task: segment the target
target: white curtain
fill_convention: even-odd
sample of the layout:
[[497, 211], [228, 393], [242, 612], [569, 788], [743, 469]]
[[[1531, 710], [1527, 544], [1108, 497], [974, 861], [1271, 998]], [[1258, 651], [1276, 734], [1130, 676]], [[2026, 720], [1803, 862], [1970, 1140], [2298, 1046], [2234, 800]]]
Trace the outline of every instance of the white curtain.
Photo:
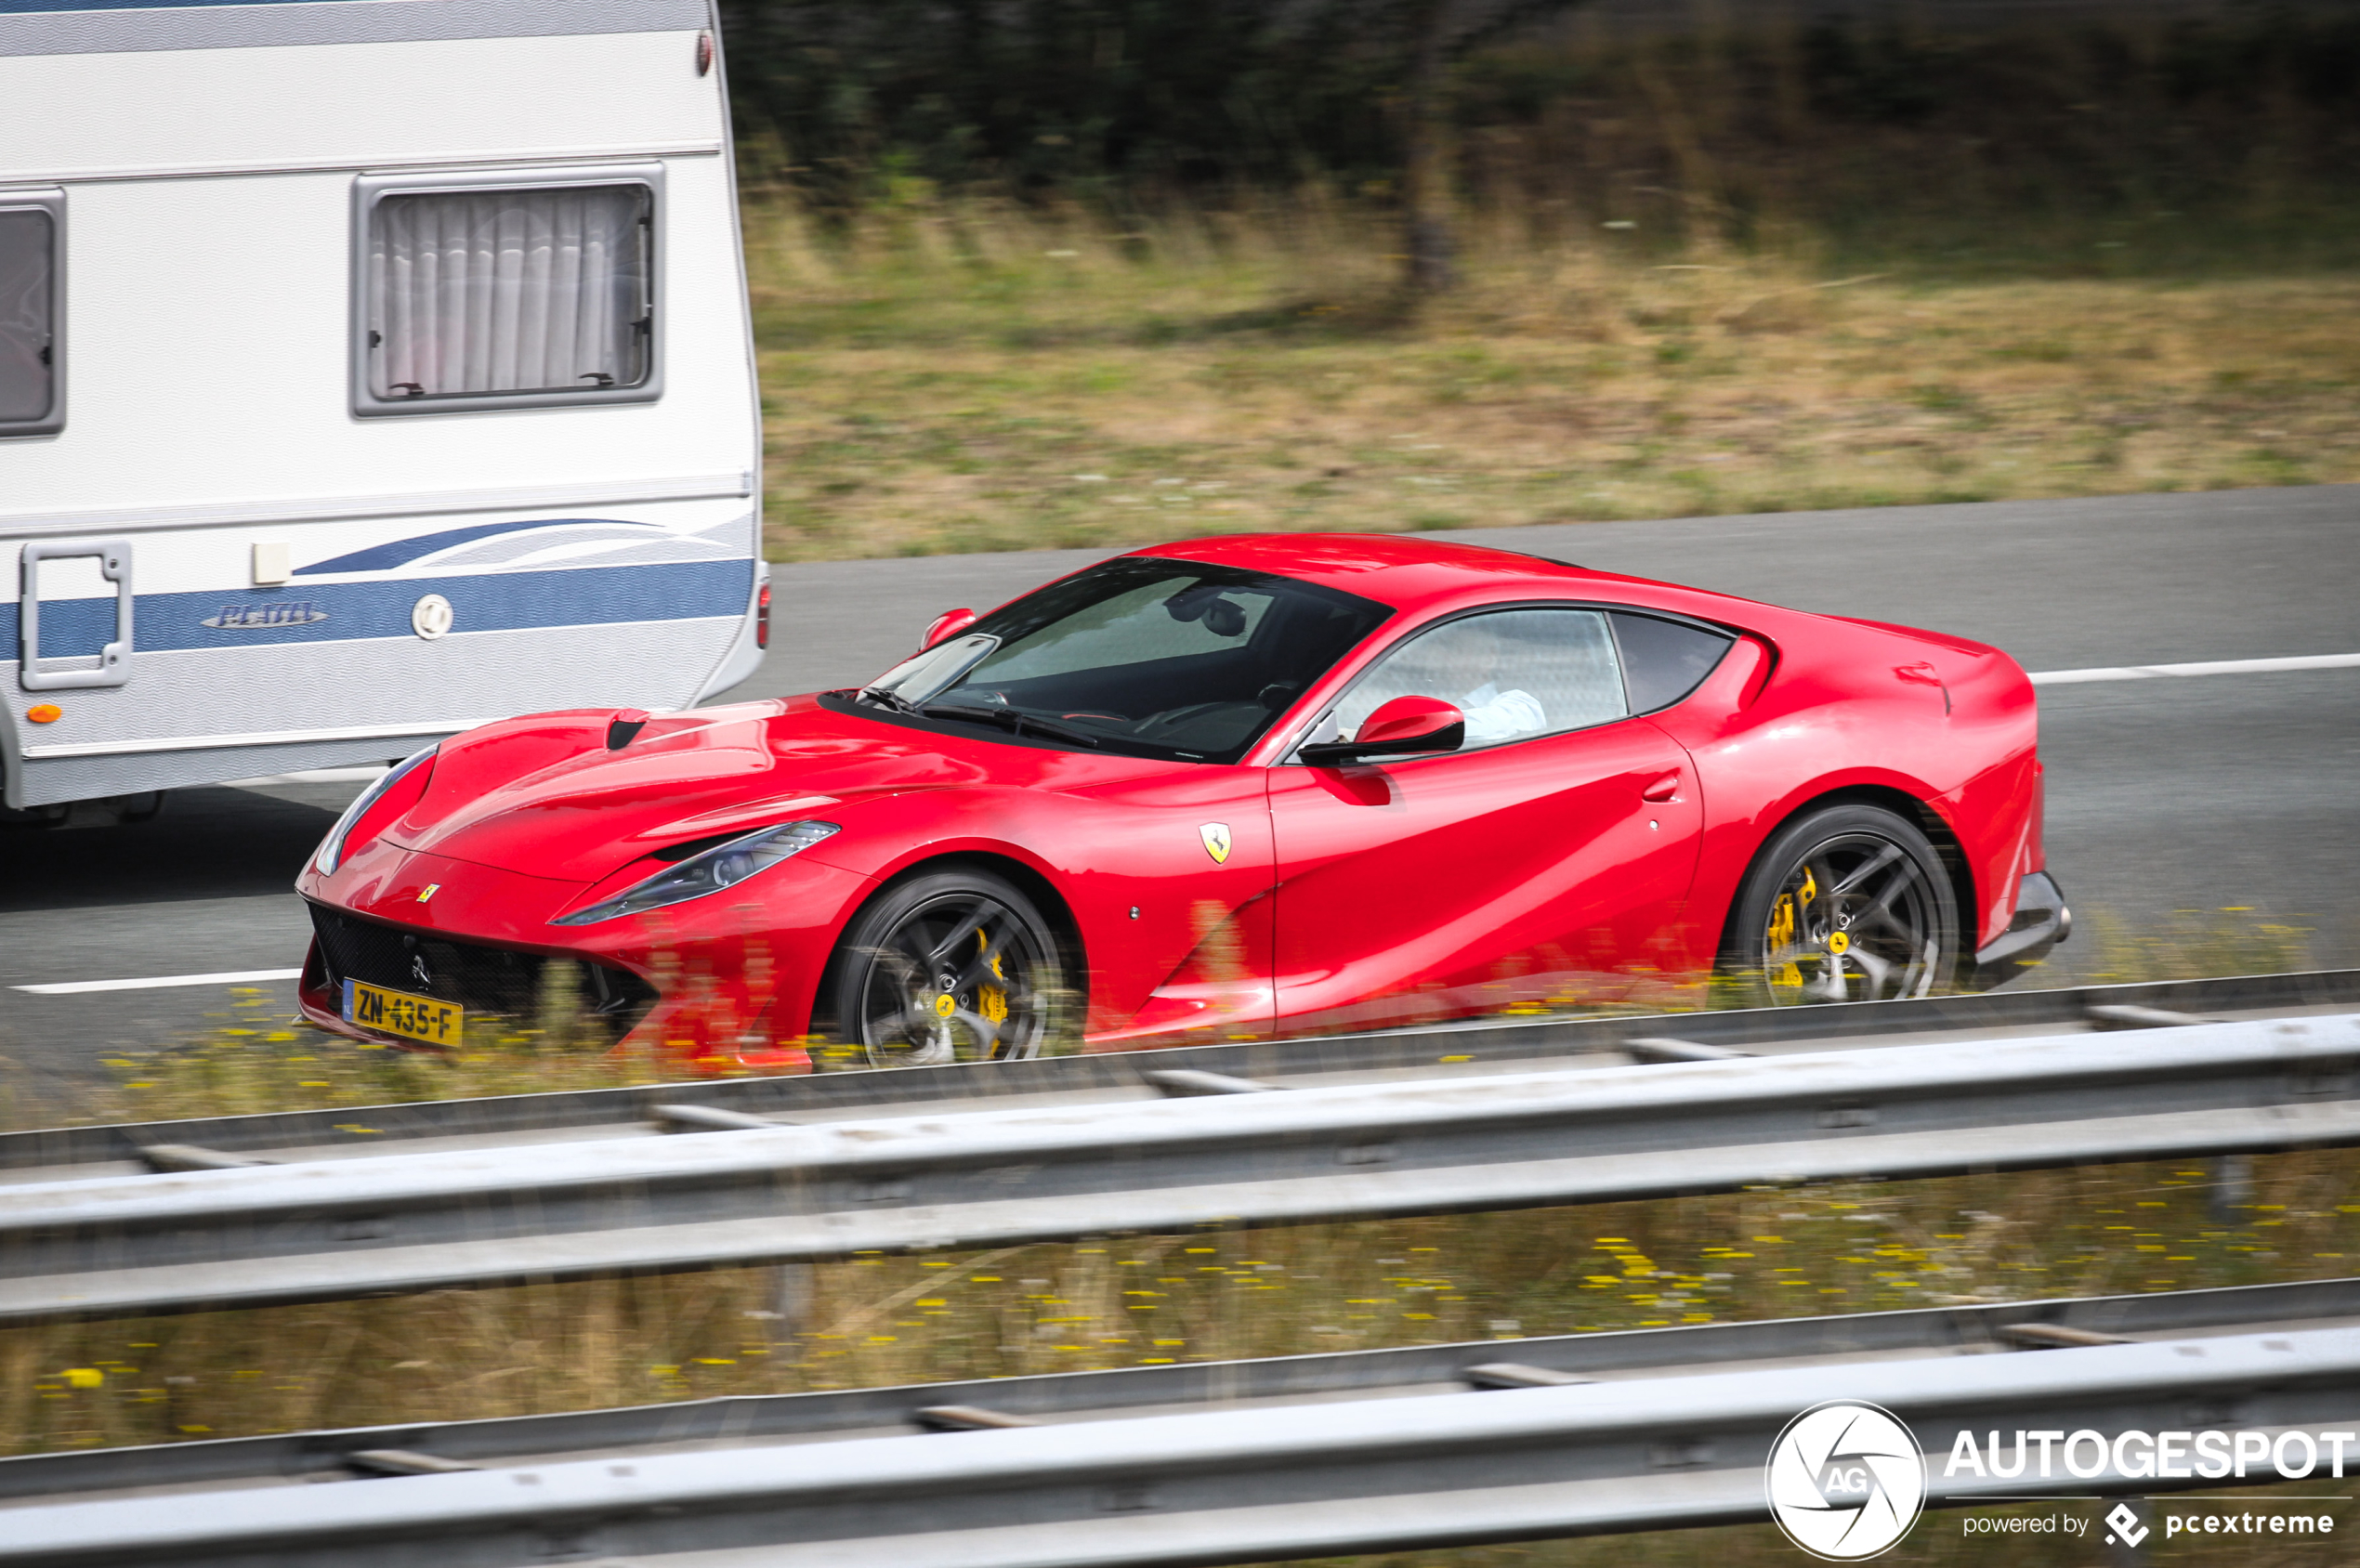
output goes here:
[[650, 196], [643, 185], [389, 194], [375, 204], [372, 237], [371, 320], [380, 340], [373, 346], [372, 390], [381, 399], [628, 386], [646, 379], [649, 283], [644, 225]]

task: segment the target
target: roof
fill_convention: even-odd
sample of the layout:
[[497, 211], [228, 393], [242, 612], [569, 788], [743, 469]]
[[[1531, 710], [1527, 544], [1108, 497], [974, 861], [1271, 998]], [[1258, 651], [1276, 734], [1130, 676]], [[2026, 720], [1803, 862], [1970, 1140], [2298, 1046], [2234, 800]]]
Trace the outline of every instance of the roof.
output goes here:
[[1208, 537], [1146, 547], [1133, 554], [1187, 559], [1297, 578], [1401, 608], [1465, 592], [1528, 587], [1561, 590], [1569, 583], [1597, 583], [1605, 577], [1571, 564], [1507, 550], [1404, 535], [1334, 533], [1270, 533]]

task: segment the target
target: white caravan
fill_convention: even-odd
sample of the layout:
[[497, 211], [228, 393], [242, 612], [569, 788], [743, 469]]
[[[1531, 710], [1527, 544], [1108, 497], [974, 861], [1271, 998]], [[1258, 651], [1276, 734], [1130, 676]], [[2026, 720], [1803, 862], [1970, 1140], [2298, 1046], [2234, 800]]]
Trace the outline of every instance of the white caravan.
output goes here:
[[145, 812], [166, 788], [395, 759], [479, 722], [549, 708], [688, 706], [749, 675], [767, 639], [767, 587], [759, 533], [759, 413], [715, 19], [709, 0], [0, 0], [0, 550], [17, 592], [0, 604], [0, 754], [8, 819], [100, 821]]

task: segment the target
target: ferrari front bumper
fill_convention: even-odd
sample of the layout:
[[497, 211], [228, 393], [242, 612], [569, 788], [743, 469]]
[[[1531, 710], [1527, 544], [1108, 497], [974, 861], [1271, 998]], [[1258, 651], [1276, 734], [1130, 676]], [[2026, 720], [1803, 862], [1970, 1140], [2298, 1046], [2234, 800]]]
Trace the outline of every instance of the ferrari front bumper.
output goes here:
[[2011, 924], [2001, 935], [1975, 953], [1970, 987], [1976, 990], [1989, 989], [2013, 977], [2039, 961], [2071, 934], [2072, 914], [2057, 883], [2046, 871], [2030, 873], [2022, 879]]

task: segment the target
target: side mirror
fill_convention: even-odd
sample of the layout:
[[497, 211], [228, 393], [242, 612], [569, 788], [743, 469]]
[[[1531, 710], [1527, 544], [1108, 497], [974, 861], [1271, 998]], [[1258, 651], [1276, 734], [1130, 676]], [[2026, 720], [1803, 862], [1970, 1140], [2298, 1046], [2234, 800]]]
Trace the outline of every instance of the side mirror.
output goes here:
[[978, 619], [977, 612], [969, 608], [959, 608], [945, 612], [931, 622], [923, 634], [919, 646], [919, 652], [931, 647], [964, 630]]
[[1337, 765], [1383, 755], [1454, 751], [1464, 742], [1464, 716], [1457, 707], [1440, 699], [1407, 695], [1383, 703], [1364, 721], [1353, 740], [1302, 746], [1298, 753], [1305, 763], [1315, 765]]

